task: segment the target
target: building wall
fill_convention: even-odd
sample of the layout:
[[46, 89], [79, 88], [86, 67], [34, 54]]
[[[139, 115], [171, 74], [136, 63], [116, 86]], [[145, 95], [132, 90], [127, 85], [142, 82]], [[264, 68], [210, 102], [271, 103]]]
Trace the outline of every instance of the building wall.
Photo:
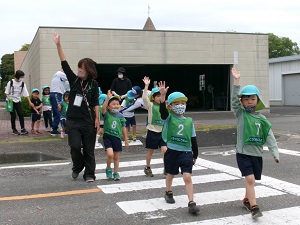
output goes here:
[[26, 55], [27, 51], [14, 51], [14, 71], [19, 70], [21, 66]]
[[56, 47], [52, 39], [53, 33], [56, 31], [61, 34], [61, 43], [67, 59], [74, 71], [77, 72], [77, 62], [82, 58], [87, 57], [91, 58], [100, 64], [201, 64], [205, 65], [222, 64], [231, 65], [236, 64], [237, 69], [241, 71], [241, 85], [256, 84], [261, 91], [263, 100], [269, 107], [269, 86], [268, 63], [268, 36], [263, 34], [223, 33], [197, 32], [169, 31], [120, 30], [114, 29], [61, 28], [49, 27], [40, 27], [38, 30], [22, 66], [23, 71], [31, 73], [30, 85], [39, 88], [44, 85], [49, 85], [53, 74], [60, 69], [60, 62], [57, 54]]
[[282, 57], [274, 59], [270, 59], [269, 69], [270, 85], [269, 83], [270, 93], [270, 105], [284, 105], [284, 95], [283, 97], [284, 91], [283, 76], [286, 75], [295, 75], [295, 76], [299, 75], [300, 71], [300, 55], [296, 55], [294, 56]]

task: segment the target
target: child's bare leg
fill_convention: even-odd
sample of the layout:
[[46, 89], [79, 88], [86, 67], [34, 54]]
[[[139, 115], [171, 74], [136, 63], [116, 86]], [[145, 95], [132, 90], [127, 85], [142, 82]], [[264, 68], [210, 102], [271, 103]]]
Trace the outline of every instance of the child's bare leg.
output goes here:
[[149, 167], [150, 167], [150, 164], [152, 156], [154, 152], [154, 149], [148, 149], [148, 151], [146, 155], [146, 166]]
[[162, 159], [164, 159], [164, 155], [167, 150], [167, 146], [161, 146], [161, 151]]
[[39, 131], [40, 131], [40, 120], [37, 120], [36, 123], [36, 130]]
[[193, 185], [191, 177], [191, 174], [186, 172], [184, 172], [183, 175], [183, 179], [186, 187], [186, 191], [188, 198], [189, 202], [191, 201], [195, 201], [193, 199], [194, 196]]
[[167, 173], [166, 180], [166, 191], [172, 191], [172, 183], [173, 179], [175, 176], [176, 175], [168, 174]]
[[107, 148], [106, 151], [107, 159], [106, 157], [107, 168], [111, 168], [111, 163], [113, 159], [114, 155], [113, 149], [111, 148]]
[[245, 182], [246, 190], [245, 197], [248, 198], [249, 201], [251, 206], [253, 206], [257, 204], [256, 202], [255, 191], [255, 187], [254, 189], [255, 183], [255, 179], [254, 175], [249, 175], [245, 177]]
[[119, 152], [114, 152], [113, 158], [114, 162], [114, 172], [118, 172], [119, 166]]
[[31, 130], [34, 130], [34, 126], [35, 122], [32, 122], [31, 125]]
[[132, 125], [132, 128], [133, 136], [136, 136], [136, 125]]

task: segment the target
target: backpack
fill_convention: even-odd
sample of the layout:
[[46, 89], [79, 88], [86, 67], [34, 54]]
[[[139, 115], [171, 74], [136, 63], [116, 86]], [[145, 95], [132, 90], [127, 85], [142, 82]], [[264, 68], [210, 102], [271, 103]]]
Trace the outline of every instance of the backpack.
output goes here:
[[[10, 91], [12, 89], [11, 95], [12, 94], [13, 96], [14, 93], [13, 80], [12, 78], [10, 85]], [[21, 94], [22, 92], [24, 87], [24, 83], [22, 80], [21, 89]]]

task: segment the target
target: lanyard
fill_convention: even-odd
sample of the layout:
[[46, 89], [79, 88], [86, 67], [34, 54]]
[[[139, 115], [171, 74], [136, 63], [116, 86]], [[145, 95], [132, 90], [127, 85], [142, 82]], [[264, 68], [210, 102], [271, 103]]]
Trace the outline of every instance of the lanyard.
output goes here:
[[89, 82], [87, 80], [87, 82], [84, 88], [82, 87], [83, 81], [81, 79], [80, 83], [82, 90], [83, 94], [84, 92], [85, 91], [87, 87]]

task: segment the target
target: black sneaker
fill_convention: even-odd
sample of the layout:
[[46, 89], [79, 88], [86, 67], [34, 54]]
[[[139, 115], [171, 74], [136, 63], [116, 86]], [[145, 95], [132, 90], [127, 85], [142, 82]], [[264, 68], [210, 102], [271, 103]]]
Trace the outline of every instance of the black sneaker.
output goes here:
[[251, 211], [251, 208], [250, 203], [248, 199], [249, 198], [244, 198], [243, 201], [243, 206], [244, 206], [246, 210]]
[[255, 205], [251, 207], [251, 212], [252, 218], [255, 218], [263, 216], [263, 215], [260, 210], [258, 206], [259, 205]]
[[50, 132], [51, 134], [51, 136], [56, 136], [60, 135], [60, 132], [56, 131], [58, 130], [54, 130]]
[[80, 173], [76, 173], [73, 171], [71, 176], [72, 176], [73, 179], [77, 179], [79, 174]]
[[12, 133], [14, 135], [20, 135], [20, 134], [15, 128]]
[[194, 201], [190, 201], [188, 204], [188, 209], [189, 213], [193, 214], [197, 214], [200, 210], [199, 208]]
[[144, 172], [147, 177], [153, 177], [154, 176], [152, 172], [151, 168], [146, 166], [144, 169]]
[[21, 128], [21, 135], [25, 135], [29, 133], [28, 132], [24, 127], [22, 130]]
[[165, 194], [165, 201], [170, 204], [174, 204], [175, 202], [174, 198], [173, 197], [173, 192], [171, 191], [166, 191]]
[[85, 180], [87, 183], [94, 182], [96, 180], [94, 178], [90, 177], [86, 177]]

